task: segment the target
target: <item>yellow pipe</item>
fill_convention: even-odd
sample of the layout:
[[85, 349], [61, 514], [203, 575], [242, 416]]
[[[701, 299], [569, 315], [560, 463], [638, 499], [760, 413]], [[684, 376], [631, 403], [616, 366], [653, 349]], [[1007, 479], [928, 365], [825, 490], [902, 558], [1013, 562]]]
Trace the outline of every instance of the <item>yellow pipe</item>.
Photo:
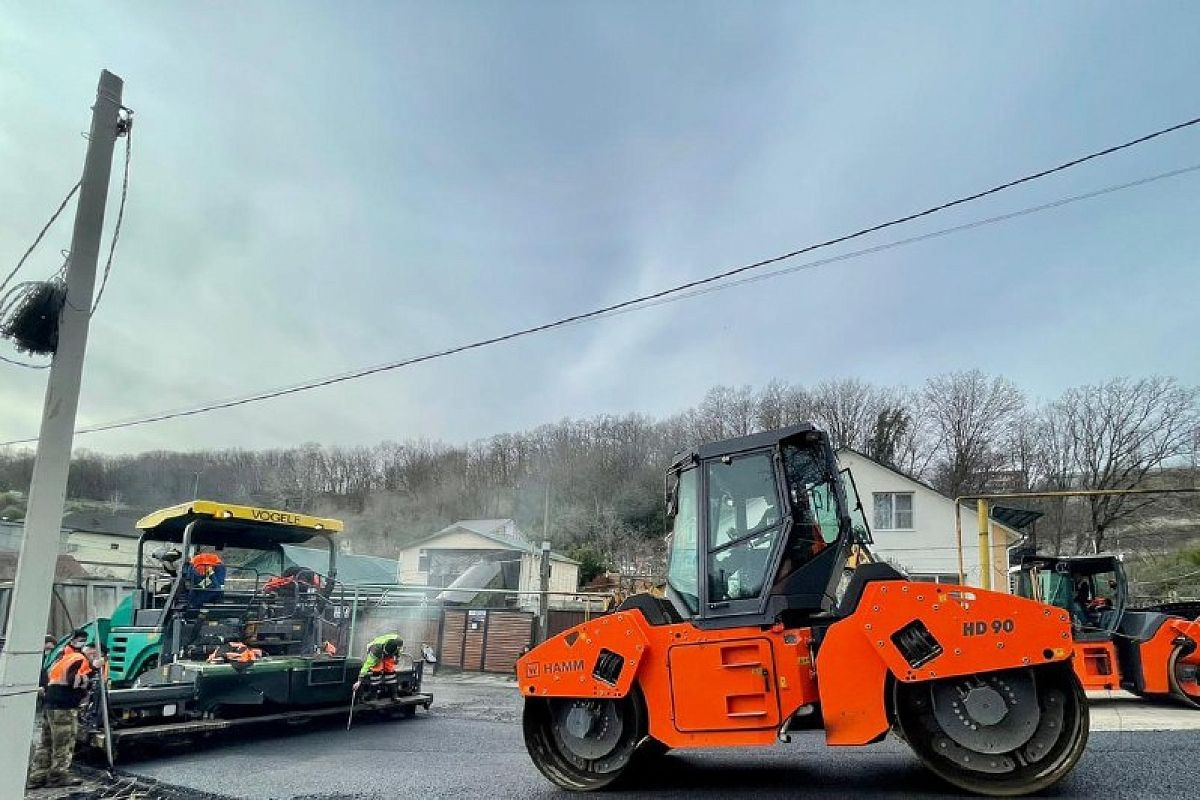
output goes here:
[[960, 586], [965, 584], [964, 549], [963, 551], [961, 508], [957, 500], [954, 505], [955, 511], [955, 529], [958, 569], [958, 578]]
[[1153, 494], [1200, 493], [1200, 487], [1189, 487], [1187, 488], [1142, 489], [1108, 490], [1104, 489], [1051, 491], [1039, 492], [1023, 492], [1003, 494], [962, 495], [955, 499], [959, 501], [973, 499], [1000, 500], [1016, 498], [1043, 498], [1134, 495]]
[[989, 508], [987, 499], [979, 499], [977, 503], [978, 525], [978, 535], [979, 557], [981, 573], [981, 588], [985, 590], [991, 590], [991, 553], [989, 539]]

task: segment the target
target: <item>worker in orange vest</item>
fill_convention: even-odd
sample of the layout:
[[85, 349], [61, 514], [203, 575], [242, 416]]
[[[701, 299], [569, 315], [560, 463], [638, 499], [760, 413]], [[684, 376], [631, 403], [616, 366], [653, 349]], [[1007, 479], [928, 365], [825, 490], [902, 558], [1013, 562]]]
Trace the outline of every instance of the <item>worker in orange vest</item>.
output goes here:
[[398, 633], [388, 633], [377, 637], [368, 643], [367, 651], [357, 680], [353, 687], [353, 694], [359, 693], [365, 678], [369, 688], [377, 694], [395, 689], [397, 657], [403, 646], [403, 640]]
[[81, 629], [75, 630], [59, 656], [46, 672], [47, 679], [43, 701], [43, 721], [40, 740], [34, 753], [32, 768], [28, 777], [27, 788], [72, 786], [80, 784], [80, 780], [70, 775], [78, 727], [78, 708], [86, 696], [90, 677], [95, 671], [95, 663], [98, 658], [95, 648], [87, 645], [88, 633]]
[[214, 551], [198, 550], [185, 566], [185, 577], [191, 586], [188, 596], [188, 605], [193, 608], [201, 606], [206, 603], [218, 601], [221, 597], [226, 575], [226, 568], [220, 555]]

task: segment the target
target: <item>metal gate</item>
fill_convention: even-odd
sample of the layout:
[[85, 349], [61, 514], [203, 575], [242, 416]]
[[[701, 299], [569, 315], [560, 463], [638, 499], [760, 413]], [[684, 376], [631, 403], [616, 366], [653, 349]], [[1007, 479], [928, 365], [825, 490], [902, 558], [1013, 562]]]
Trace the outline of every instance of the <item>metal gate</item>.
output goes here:
[[532, 642], [534, 614], [526, 612], [486, 609], [447, 609], [443, 611], [439, 652], [439, 666], [453, 669], [502, 673], [512, 673], [521, 654]]

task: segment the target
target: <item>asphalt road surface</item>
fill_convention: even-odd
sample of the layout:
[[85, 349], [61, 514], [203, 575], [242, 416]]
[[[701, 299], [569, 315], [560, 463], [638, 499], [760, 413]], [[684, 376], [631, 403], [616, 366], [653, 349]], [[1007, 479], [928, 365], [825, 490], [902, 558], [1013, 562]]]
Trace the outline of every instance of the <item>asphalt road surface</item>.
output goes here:
[[[578, 797], [555, 790], [532, 765], [523, 747], [512, 687], [444, 686], [432, 712], [409, 720], [362, 723], [350, 731], [334, 725], [296, 730], [279, 737], [239, 735], [238, 740], [180, 749], [125, 765], [124, 770], [169, 783], [238, 798], [320, 798], [330, 800], [353, 798], [547, 798]], [[819, 732], [797, 734], [791, 744], [765, 748], [670, 753], [628, 787], [601, 795], [614, 798], [791, 798], [860, 795], [875, 797], [960, 796], [924, 770], [903, 744], [893, 739], [864, 748], [826, 748]], [[1127, 705], [1115, 715], [1098, 707], [1094, 729], [1086, 754], [1073, 774], [1046, 796], [1069, 798], [1159, 797], [1195, 798], [1200, 766], [1200, 730], [1141, 730], [1137, 719], [1155, 719], [1155, 711]]]

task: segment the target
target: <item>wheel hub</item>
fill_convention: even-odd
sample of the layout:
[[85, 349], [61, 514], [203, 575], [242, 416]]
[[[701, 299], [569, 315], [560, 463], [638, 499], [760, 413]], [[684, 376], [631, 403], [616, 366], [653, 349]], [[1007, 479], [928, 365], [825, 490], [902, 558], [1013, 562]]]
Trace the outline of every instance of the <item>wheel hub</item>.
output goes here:
[[575, 703], [567, 714], [565, 726], [568, 734], [574, 738], [582, 739], [588, 736], [599, 721], [600, 715], [594, 707]]
[[1004, 719], [1008, 712], [1008, 708], [999, 692], [990, 686], [977, 686], [971, 688], [962, 702], [962, 707], [966, 712], [969, 718], [982, 725], [996, 725]]
[[933, 688], [934, 715], [942, 731], [956, 744], [975, 753], [993, 755], [1011, 752], [1025, 745], [1037, 730], [1040, 713], [1033, 677], [1027, 673], [1010, 673], [1001, 675], [994, 674], [955, 683], [950, 681]]
[[600, 759], [610, 754], [619, 743], [623, 729], [623, 722], [614, 702], [607, 700], [573, 700], [555, 704], [555, 729], [564, 748], [572, 754], [580, 758], [590, 760]]

